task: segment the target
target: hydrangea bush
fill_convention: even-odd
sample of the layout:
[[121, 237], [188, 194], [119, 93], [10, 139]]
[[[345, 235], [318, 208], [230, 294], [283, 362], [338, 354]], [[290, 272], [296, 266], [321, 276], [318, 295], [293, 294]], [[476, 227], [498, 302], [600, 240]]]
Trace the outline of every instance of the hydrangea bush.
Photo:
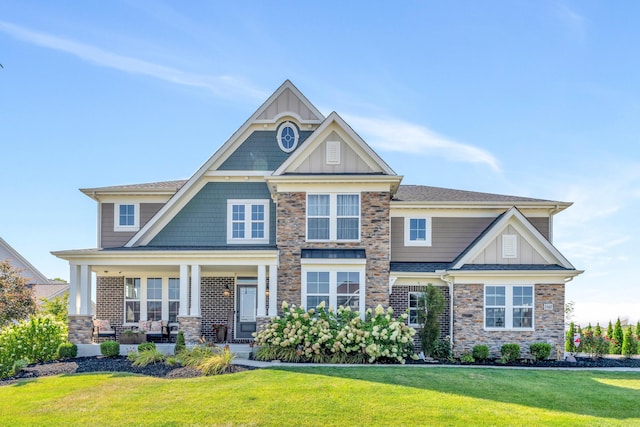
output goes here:
[[57, 350], [60, 344], [66, 341], [67, 330], [65, 325], [49, 316], [33, 317], [31, 319], [3, 328], [0, 332], [0, 378], [7, 376], [16, 360], [26, 360], [31, 363], [54, 360], [57, 356]]
[[407, 313], [402, 314], [398, 319], [392, 317], [393, 311], [390, 307], [386, 311], [379, 305], [375, 310], [367, 309], [364, 319], [347, 307], [339, 307], [335, 313], [331, 307], [327, 310], [323, 301], [318, 307], [305, 311], [303, 307], [290, 306], [283, 301], [283, 317], [277, 317], [262, 330], [254, 334], [256, 345], [260, 347], [255, 356], [259, 360], [281, 360], [295, 362], [338, 363], [366, 363], [382, 362], [404, 363], [408, 357], [415, 356], [413, 352], [413, 336], [416, 331], [405, 324]]

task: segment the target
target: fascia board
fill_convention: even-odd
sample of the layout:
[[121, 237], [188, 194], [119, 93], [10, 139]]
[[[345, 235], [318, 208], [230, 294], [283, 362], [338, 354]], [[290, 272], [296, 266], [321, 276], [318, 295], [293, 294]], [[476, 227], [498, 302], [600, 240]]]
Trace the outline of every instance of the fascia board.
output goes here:
[[515, 201], [511, 202], [498, 201], [494, 202], [488, 201], [412, 201], [396, 201], [392, 200], [391, 203], [392, 208], [417, 208], [421, 207], [436, 208], [484, 208], [497, 209], [495, 208], [510, 209], [515, 205], [520, 209], [539, 209], [548, 210], [547, 214], [551, 215], [559, 212], [571, 206], [573, 204], [564, 202], [560, 204], [556, 203], [540, 202], [519, 202]]
[[[367, 191], [395, 191], [403, 177], [395, 175], [394, 176], [380, 175], [349, 175], [345, 176], [341, 175], [286, 175], [266, 177], [266, 181], [271, 192], [282, 191], [303, 191], [307, 192], [313, 189], [312, 186], [318, 186], [339, 185], [340, 191], [352, 191], [348, 188], [371, 185], [373, 187]], [[388, 186], [390, 189], [384, 189], [380, 187], [382, 185]]]
[[447, 270], [446, 277], [452, 281], [454, 285], [469, 284], [554, 284], [566, 283], [569, 280], [583, 273], [583, 270], [548, 271], [544, 270], [511, 271], [497, 270], [489, 270], [480, 272], [476, 271], [457, 271]]
[[182, 263], [198, 264], [203, 266], [216, 265], [249, 265], [277, 263], [278, 255], [278, 250], [249, 250], [245, 251], [239, 250], [226, 251], [222, 250], [210, 251], [201, 251], [195, 250], [179, 251], [104, 251], [97, 250], [60, 251], [51, 253], [55, 256], [75, 264], [84, 264], [105, 266], [120, 265], [124, 266], [139, 265], [155, 266], [162, 265], [178, 265]]

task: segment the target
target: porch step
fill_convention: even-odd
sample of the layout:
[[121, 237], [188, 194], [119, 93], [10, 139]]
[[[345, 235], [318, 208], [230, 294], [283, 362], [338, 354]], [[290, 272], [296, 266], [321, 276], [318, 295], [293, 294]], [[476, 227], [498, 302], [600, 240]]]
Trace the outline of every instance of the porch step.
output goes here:
[[[100, 356], [101, 354], [99, 344], [78, 344], [78, 353], [77, 357], [85, 357]], [[241, 359], [248, 359], [251, 353], [251, 349], [248, 344], [228, 344], [231, 352], [235, 354], [236, 358]], [[173, 355], [175, 344], [169, 343], [156, 343], [156, 348], [166, 355]], [[129, 353], [137, 350], [137, 345], [121, 344], [120, 347], [120, 355], [125, 356]]]

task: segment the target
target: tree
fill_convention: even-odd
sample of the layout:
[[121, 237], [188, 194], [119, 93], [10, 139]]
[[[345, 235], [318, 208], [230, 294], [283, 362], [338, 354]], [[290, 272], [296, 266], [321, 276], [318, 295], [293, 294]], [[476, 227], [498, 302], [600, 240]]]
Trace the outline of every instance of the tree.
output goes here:
[[610, 344], [610, 354], [621, 354], [622, 344], [624, 337], [624, 335], [619, 317], [618, 318], [613, 329]]
[[569, 328], [566, 334], [565, 347], [565, 351], [570, 352], [575, 352], [576, 350], [573, 339], [573, 337], [576, 332], [576, 330], [574, 322], [570, 322]]
[[640, 341], [640, 321], [638, 321], [635, 330], [635, 335], [636, 339]]
[[426, 289], [419, 299], [418, 321], [422, 328], [418, 332], [421, 342], [422, 349], [425, 355], [431, 356], [440, 338], [440, 322], [439, 318], [445, 307], [445, 299], [441, 290], [429, 283]]
[[573, 321], [573, 316], [575, 309], [575, 302], [573, 301], [569, 301], [565, 304], [564, 308], [565, 320], [565, 325], [567, 325], [571, 322]]
[[14, 267], [7, 260], [0, 262], [0, 328], [5, 327], [13, 321], [22, 320], [35, 313], [36, 309], [36, 305], [33, 292], [27, 285], [27, 281], [21, 274], [21, 270]]
[[588, 332], [593, 332], [593, 328], [590, 322], [589, 322], [587, 327], [586, 330]]
[[630, 357], [632, 355], [636, 353], [635, 348], [635, 344], [633, 336], [633, 329], [630, 325], [624, 333], [621, 350], [621, 354], [626, 357]]
[[614, 338], [613, 337], [613, 327], [611, 321], [609, 321], [606, 333], [606, 337], [610, 339]]
[[68, 324], [68, 309], [69, 293], [65, 292], [62, 296], [58, 296], [51, 300], [45, 298], [41, 298], [41, 305], [40, 312], [44, 315], [51, 315], [57, 320], [61, 322], [66, 325]]
[[602, 335], [602, 329], [598, 322], [596, 325], [594, 332], [594, 336], [601, 337]]

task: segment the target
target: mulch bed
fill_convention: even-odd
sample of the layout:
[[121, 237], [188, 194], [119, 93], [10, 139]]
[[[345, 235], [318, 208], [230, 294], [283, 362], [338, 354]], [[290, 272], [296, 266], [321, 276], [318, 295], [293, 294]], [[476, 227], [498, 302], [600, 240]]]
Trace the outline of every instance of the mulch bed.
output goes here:
[[[125, 372], [129, 373], [170, 379], [199, 377], [203, 374], [195, 368], [178, 366], [170, 366], [163, 363], [150, 364], [145, 367], [134, 367], [126, 357], [122, 357], [109, 358], [101, 356], [95, 357], [81, 357], [66, 361], [57, 361], [30, 365], [27, 367], [16, 376], [0, 380], [0, 386], [14, 383], [21, 379], [25, 379], [64, 374], [104, 372]], [[236, 365], [232, 365], [227, 373], [234, 373], [244, 371], [255, 368], [244, 366]]]
[[407, 363], [414, 364], [429, 364], [434, 363], [441, 364], [467, 366], [497, 366], [528, 367], [559, 368], [640, 368], [640, 358], [610, 358], [606, 357], [595, 359], [584, 357], [576, 357], [576, 361], [572, 362], [563, 360], [558, 361], [554, 360], [537, 361], [521, 360], [512, 363], [504, 364], [499, 362], [499, 360], [489, 360], [485, 362], [476, 362], [469, 364], [463, 364], [458, 361], [453, 362], [443, 361], [436, 361], [430, 362], [426, 361], [407, 361]]

